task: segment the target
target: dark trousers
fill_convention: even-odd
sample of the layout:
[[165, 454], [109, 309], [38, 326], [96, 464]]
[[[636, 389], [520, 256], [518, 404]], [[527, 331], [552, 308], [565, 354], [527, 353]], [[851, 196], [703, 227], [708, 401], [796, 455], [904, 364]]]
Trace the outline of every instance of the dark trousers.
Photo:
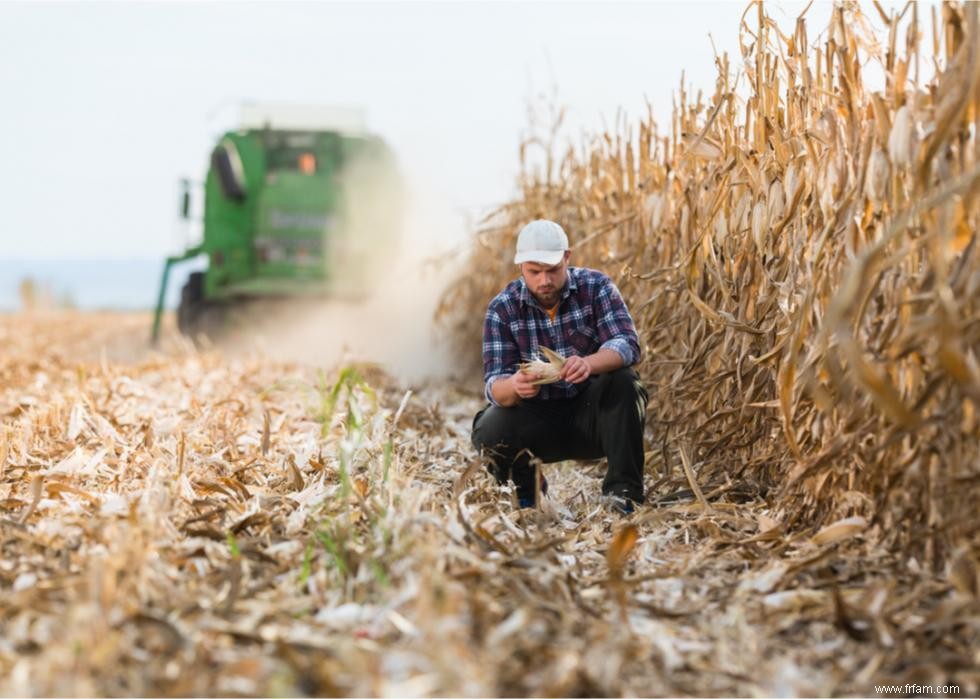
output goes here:
[[568, 400], [524, 400], [509, 408], [489, 405], [474, 416], [472, 438], [475, 447], [489, 460], [488, 469], [501, 485], [512, 479], [521, 498], [534, 493], [534, 469], [531, 463], [532, 456], [546, 463], [564, 460], [607, 458], [609, 465], [602, 484], [602, 494], [625, 496], [637, 502], [643, 501], [643, 434], [647, 393], [632, 368], [621, 369], [593, 377], [584, 391]]

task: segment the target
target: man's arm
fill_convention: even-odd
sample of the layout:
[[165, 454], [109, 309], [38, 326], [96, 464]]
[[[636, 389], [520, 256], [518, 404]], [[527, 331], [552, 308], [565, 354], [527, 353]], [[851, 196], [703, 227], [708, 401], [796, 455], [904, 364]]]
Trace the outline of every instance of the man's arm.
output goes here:
[[531, 398], [539, 393], [540, 387], [530, 385], [531, 378], [516, 370], [520, 359], [519, 348], [508, 324], [501, 315], [507, 313], [505, 308], [495, 302], [491, 302], [484, 320], [483, 345], [483, 352], [485, 387], [485, 396], [491, 403], [504, 407], [512, 407], [522, 398]]
[[568, 358], [561, 373], [563, 379], [573, 384], [582, 383], [592, 375], [607, 373], [636, 363], [640, 356], [639, 340], [632, 319], [620, 294], [614, 283], [604, 276], [594, 301], [597, 321], [596, 325], [601, 345], [599, 350], [592, 354], [584, 357], [573, 356]]
[[620, 355], [624, 366], [631, 366], [639, 361], [641, 354], [638, 336], [631, 316], [616, 286], [609, 278], [605, 277], [594, 300], [596, 322], [601, 349], [613, 351]]
[[592, 375], [607, 373], [623, 367], [625, 363], [623, 357], [616, 350], [600, 348], [596, 353], [583, 357], [573, 355], [567, 358], [560, 375], [562, 379], [573, 384], [582, 383]]

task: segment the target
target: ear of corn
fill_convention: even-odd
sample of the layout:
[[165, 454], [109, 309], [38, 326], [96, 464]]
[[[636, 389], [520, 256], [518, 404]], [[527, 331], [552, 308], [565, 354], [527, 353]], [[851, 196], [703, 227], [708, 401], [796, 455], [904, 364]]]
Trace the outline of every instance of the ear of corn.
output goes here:
[[544, 385], [558, 382], [560, 378], [560, 373], [565, 363], [566, 359], [551, 349], [541, 346], [540, 351], [544, 358], [538, 358], [528, 362], [521, 363], [519, 369], [537, 378], [530, 383], [534, 385]]

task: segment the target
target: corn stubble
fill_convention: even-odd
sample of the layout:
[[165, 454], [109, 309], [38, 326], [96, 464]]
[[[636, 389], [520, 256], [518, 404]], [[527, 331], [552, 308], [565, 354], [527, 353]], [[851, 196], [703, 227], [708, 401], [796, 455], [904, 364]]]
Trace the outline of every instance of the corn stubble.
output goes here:
[[[324, 373], [259, 357], [235, 360], [188, 345], [132, 363], [77, 359], [79, 350], [124, 325], [113, 315], [61, 314], [0, 316], [0, 386], [3, 558], [0, 567], [0, 694], [17, 696], [322, 696], [688, 694], [753, 694], [779, 692], [767, 675], [751, 676], [758, 659], [741, 653], [739, 639], [748, 638], [778, 663], [789, 687], [823, 693], [842, 679], [808, 669], [841, 662], [836, 648], [813, 653], [770, 638], [757, 588], [737, 589], [744, 561], [738, 552], [713, 553], [722, 536], [752, 540], [758, 528], [756, 512], [717, 503], [710, 518], [685, 503], [624, 523], [600, 504], [597, 474], [576, 466], [555, 475], [540, 511], [515, 510], [468, 448], [468, 431], [478, 400], [449, 386], [430, 387], [422, 398], [368, 365]], [[819, 548], [768, 534], [804, 566]], [[831, 616], [835, 599], [812, 589], [805, 603]], [[898, 610], [894, 624], [915, 623], [914, 610]], [[761, 588], [768, 595], [779, 582], [769, 571]], [[846, 593], [843, 602], [859, 609], [863, 600]], [[731, 604], [738, 618], [715, 621]], [[146, 317], [132, 328], [144, 338]], [[785, 610], [798, 602], [779, 598]]]

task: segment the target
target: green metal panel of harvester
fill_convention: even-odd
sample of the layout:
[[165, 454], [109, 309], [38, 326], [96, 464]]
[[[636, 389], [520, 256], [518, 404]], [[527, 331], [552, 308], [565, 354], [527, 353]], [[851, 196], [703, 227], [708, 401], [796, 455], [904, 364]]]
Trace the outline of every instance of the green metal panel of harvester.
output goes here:
[[[262, 124], [224, 133], [212, 151], [204, 188], [203, 235], [200, 244], [166, 260], [154, 319], [153, 340], [157, 341], [170, 269], [177, 263], [206, 255], [207, 269], [190, 273], [182, 288], [176, 319], [181, 333], [191, 336], [220, 333], [231, 309], [250, 300], [317, 295], [355, 296], [363, 290], [372, 252], [395, 244], [400, 200], [394, 156], [380, 138], [362, 133], [356, 126], [343, 128], [316, 125], [316, 119], [299, 120], [295, 110], [281, 114], [269, 109], [251, 114], [250, 122]], [[189, 216], [188, 193], [185, 188], [184, 217]]]

